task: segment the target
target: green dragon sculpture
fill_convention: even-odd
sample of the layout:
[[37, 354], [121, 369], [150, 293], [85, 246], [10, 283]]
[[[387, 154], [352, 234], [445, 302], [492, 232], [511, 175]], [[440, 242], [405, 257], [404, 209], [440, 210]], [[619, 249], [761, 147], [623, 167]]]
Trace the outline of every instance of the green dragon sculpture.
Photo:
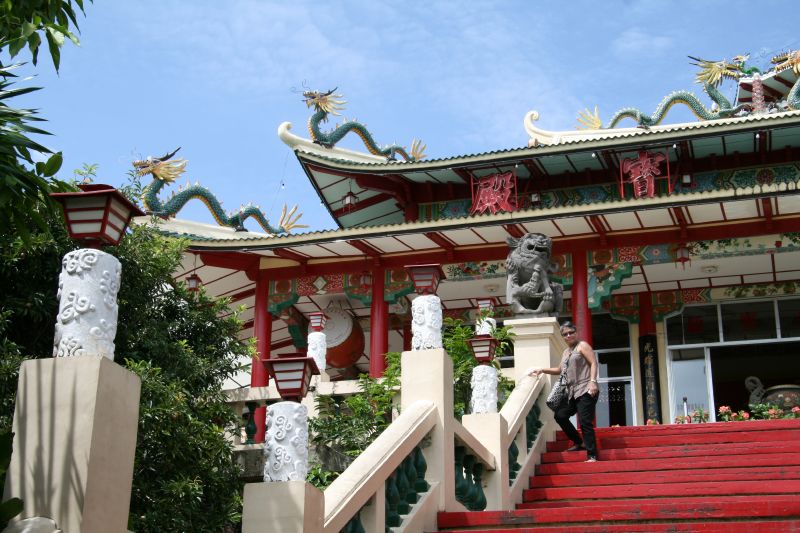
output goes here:
[[180, 188], [177, 194], [173, 193], [169, 200], [162, 204], [157, 195], [165, 185], [172, 183], [185, 171], [187, 161], [183, 159], [173, 159], [179, 148], [159, 158], [150, 157], [146, 159], [134, 161], [133, 165], [137, 176], [152, 175], [153, 179], [143, 190], [142, 200], [147, 212], [164, 218], [173, 217], [192, 199], [197, 199], [204, 203], [219, 225], [231, 227], [239, 231], [245, 231], [244, 221], [252, 217], [267, 233], [276, 234], [289, 233], [292, 229], [309, 227], [297, 223], [303, 214], [297, 212], [296, 205], [288, 211], [285, 204], [277, 228], [272, 226], [258, 207], [252, 205], [244, 206], [235, 214], [227, 215], [222, 208], [221, 204], [210, 190], [198, 184]]
[[[670, 109], [677, 104], [686, 105], [699, 120], [711, 120], [730, 117], [751, 112], [753, 106], [749, 104], [734, 105], [717, 89], [724, 79], [738, 80], [742, 77], [761, 74], [760, 70], [754, 67], [747, 67], [745, 63], [750, 55], [741, 55], [733, 58], [731, 62], [723, 61], [711, 61], [689, 56], [695, 66], [700, 68], [696, 78], [714, 104], [710, 110], [693, 93], [686, 91], [676, 91], [665, 97], [652, 114], [648, 115], [635, 108], [625, 108], [615, 113], [606, 126], [602, 125], [597, 108], [592, 112], [587, 109], [580, 113], [578, 119], [580, 129], [610, 129], [615, 127], [623, 120], [627, 118], [633, 119], [639, 127], [645, 128], [657, 125], [663, 120]], [[800, 76], [800, 50], [775, 56], [771, 61], [774, 66], [770, 71], [777, 73], [790, 68]], [[799, 77], [786, 96], [786, 108], [791, 109], [800, 109], [800, 77]]]
[[308, 128], [311, 139], [315, 142], [327, 148], [332, 148], [349, 133], [353, 132], [360, 137], [366, 147], [372, 154], [386, 157], [394, 160], [398, 154], [406, 161], [417, 161], [425, 157], [424, 151], [426, 147], [421, 141], [416, 139], [412, 141], [411, 153], [409, 154], [404, 147], [397, 145], [392, 145], [381, 147], [377, 144], [370, 133], [364, 125], [354, 120], [346, 120], [329, 132], [323, 132], [320, 128], [321, 124], [327, 122], [331, 115], [340, 115], [339, 111], [343, 110], [347, 101], [341, 100], [342, 95], [335, 93], [336, 88], [328, 92], [308, 91], [303, 92], [304, 101], [310, 109], [313, 105], [315, 112], [308, 120]]

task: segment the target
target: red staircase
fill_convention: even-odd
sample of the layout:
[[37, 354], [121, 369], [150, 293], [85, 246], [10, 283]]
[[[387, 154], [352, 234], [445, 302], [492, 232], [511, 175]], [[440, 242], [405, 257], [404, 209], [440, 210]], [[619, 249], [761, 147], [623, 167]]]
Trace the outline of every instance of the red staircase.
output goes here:
[[491, 531], [614, 532], [800, 532], [800, 419], [719, 423], [605, 428], [598, 429], [599, 462], [585, 464], [586, 452], [565, 452], [571, 444], [560, 432], [555, 443], [550, 441], [521, 504], [514, 511], [444, 512], [439, 514], [438, 531], [461, 532]]

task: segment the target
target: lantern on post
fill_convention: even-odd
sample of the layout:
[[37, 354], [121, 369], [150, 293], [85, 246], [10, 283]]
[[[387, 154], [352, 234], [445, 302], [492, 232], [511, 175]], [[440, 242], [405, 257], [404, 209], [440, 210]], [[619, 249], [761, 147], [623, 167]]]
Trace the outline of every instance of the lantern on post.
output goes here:
[[308, 351], [307, 355], [313, 358], [316, 364], [319, 373], [325, 370], [327, 365], [327, 340], [326, 335], [323, 331], [328, 317], [325, 313], [318, 311], [309, 314], [310, 327], [312, 331], [308, 333], [307, 341]]
[[318, 332], [323, 330], [328, 317], [323, 312], [319, 311], [317, 312], [313, 312], [309, 314], [310, 325], [313, 331]]
[[435, 294], [439, 283], [444, 274], [439, 264], [425, 264], [421, 265], [410, 265], [405, 267], [409, 274], [415, 287], [415, 291], [421, 295], [430, 295]]
[[145, 214], [117, 190], [109, 185], [99, 184], [80, 184], [81, 192], [61, 193], [54, 193], [50, 196], [62, 204], [68, 231], [72, 239], [85, 242], [88, 247], [98, 248], [102, 245], [116, 245], [121, 240], [130, 221], [133, 216], [141, 216]]
[[308, 414], [306, 406], [300, 403], [308, 391], [311, 376], [320, 373], [313, 358], [307, 356], [303, 353], [285, 353], [273, 358], [262, 360], [275, 383], [279, 394], [284, 401], [271, 404], [267, 411], [267, 427], [264, 451], [264, 481], [269, 482], [305, 480], [308, 472]]
[[299, 402], [307, 394], [311, 376], [320, 374], [315, 360], [302, 352], [281, 354], [274, 358], [264, 359], [263, 361], [270, 375], [275, 381], [280, 397], [284, 400]]
[[440, 279], [445, 276], [439, 264], [426, 264], [424, 265], [411, 265], [406, 267], [413, 282], [418, 296], [412, 301], [412, 351], [442, 348], [442, 326], [443, 322], [441, 300], [435, 295]]
[[475, 359], [482, 364], [491, 362], [494, 358], [499, 342], [491, 334], [483, 334], [477, 335], [467, 341]]

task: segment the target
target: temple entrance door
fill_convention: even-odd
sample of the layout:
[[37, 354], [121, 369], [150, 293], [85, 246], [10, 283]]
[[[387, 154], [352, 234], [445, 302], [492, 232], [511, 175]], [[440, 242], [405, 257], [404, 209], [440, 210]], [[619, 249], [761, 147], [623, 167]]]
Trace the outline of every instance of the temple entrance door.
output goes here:
[[625, 426], [634, 425], [636, 409], [632, 385], [632, 373], [630, 351], [626, 349], [622, 350], [607, 349], [609, 350], [596, 350], [599, 364], [598, 383], [600, 391], [596, 411], [596, 421], [597, 427], [608, 427], [616, 425]]
[[708, 350], [703, 348], [670, 350], [670, 422], [678, 416], [701, 408], [708, 412], [714, 410], [709, 408], [713, 404], [713, 400], [710, 396], [710, 382], [711, 378], [709, 370], [710, 364]]

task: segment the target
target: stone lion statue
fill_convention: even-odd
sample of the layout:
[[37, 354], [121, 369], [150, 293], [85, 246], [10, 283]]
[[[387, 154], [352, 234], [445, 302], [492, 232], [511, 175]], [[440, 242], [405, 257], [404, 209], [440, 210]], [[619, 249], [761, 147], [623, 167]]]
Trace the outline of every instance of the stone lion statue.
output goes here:
[[540, 233], [527, 233], [519, 239], [511, 238], [506, 239], [511, 249], [507, 259], [507, 285], [506, 298], [515, 314], [531, 314], [537, 317], [559, 316], [563, 301], [563, 286], [549, 281], [549, 274], [555, 269], [550, 260], [552, 249], [552, 239]]

